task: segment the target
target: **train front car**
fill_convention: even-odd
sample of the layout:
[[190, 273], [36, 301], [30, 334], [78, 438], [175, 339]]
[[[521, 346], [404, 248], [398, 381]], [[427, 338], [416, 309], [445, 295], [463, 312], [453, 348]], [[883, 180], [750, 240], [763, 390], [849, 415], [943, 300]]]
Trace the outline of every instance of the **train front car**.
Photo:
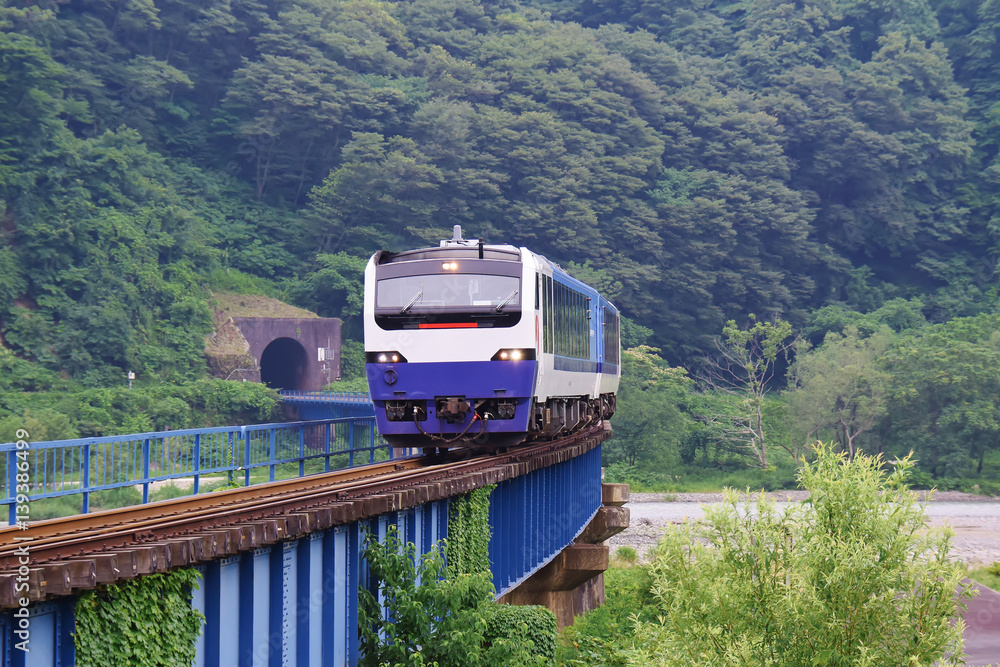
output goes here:
[[366, 268], [364, 322], [367, 378], [380, 432], [393, 447], [430, 447], [469, 446], [495, 450], [521, 442], [529, 431], [537, 369], [536, 258], [526, 250], [462, 239], [458, 226], [454, 238], [437, 247], [394, 253], [384, 251], [374, 254]]

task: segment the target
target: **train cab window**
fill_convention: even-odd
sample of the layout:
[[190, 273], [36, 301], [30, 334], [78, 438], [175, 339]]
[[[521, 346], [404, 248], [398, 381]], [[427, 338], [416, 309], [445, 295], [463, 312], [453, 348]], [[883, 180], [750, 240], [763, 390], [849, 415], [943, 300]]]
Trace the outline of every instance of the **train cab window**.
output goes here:
[[522, 290], [519, 264], [511, 262], [483, 262], [457, 261], [445, 256], [442, 260], [426, 260], [388, 264], [377, 267], [374, 310], [377, 325], [387, 330], [449, 325], [488, 327], [510, 327], [520, 321], [522, 304], [525, 300]]
[[508, 307], [520, 305], [519, 290], [519, 279], [511, 276], [478, 275], [470, 274], [446, 275], [405, 276], [380, 280], [377, 284], [376, 307], [412, 310], [447, 307]]

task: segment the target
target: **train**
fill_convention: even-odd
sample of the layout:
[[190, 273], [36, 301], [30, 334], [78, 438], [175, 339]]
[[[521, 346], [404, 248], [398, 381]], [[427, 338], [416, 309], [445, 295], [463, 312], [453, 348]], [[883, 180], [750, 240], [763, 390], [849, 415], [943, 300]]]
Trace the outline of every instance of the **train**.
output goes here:
[[460, 225], [455, 225], [452, 238], [441, 241], [439, 246], [396, 252], [376, 251], [365, 269], [363, 313], [366, 375], [380, 433], [391, 446], [437, 452], [457, 447], [501, 451], [524, 442], [552, 439], [613, 416], [621, 373], [620, 316], [618, 309], [598, 292], [541, 255], [520, 246], [485, 244], [482, 239], [463, 239]]

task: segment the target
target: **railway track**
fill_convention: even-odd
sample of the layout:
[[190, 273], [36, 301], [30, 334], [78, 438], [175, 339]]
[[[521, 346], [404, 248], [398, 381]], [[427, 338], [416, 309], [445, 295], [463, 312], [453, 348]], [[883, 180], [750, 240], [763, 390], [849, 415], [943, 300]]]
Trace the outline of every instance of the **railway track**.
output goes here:
[[443, 461], [427, 457], [407, 458], [321, 474], [132, 507], [31, 523], [26, 531], [13, 527], [0, 529], [0, 608], [18, 607], [18, 598], [28, 595], [32, 602], [66, 595], [142, 575], [198, 564], [335, 526], [457, 495], [580, 455], [610, 437], [610, 427], [601, 423], [559, 440], [519, 447], [505, 454], [483, 455], [465, 460]]

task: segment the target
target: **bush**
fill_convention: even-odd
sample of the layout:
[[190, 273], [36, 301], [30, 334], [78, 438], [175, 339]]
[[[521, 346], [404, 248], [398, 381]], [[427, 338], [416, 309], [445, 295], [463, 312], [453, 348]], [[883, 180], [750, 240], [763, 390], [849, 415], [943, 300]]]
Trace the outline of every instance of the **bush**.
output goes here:
[[615, 553], [615, 560], [621, 563], [627, 564], [628, 566], [635, 565], [638, 561], [638, 554], [635, 548], [627, 546], [620, 546]]
[[155, 502], [183, 497], [192, 495], [193, 487], [184, 488], [170, 483], [151, 491], [150, 496], [151, 501]]
[[134, 506], [142, 504], [142, 493], [132, 486], [124, 486], [111, 489], [93, 492], [90, 497], [90, 503], [92, 511], [110, 509], [114, 509]]
[[413, 543], [401, 543], [395, 526], [390, 526], [385, 540], [381, 544], [370, 534], [366, 537], [363, 557], [368, 563], [375, 590], [359, 589], [359, 629], [363, 655], [361, 666], [378, 667], [389, 666], [464, 667], [471, 665], [508, 665], [522, 667], [540, 667], [553, 664], [556, 624], [555, 615], [543, 608], [500, 605], [493, 602], [494, 591], [489, 570], [463, 573], [446, 566], [438, 545], [418, 559]]
[[726, 502], [706, 509], [703, 526], [687, 525], [670, 530], [658, 546], [651, 570], [659, 620], [637, 623], [636, 648], [626, 653], [633, 664], [748, 665], [911, 665], [958, 664], [964, 624], [956, 619], [962, 600], [970, 595], [967, 585], [960, 585], [965, 569], [947, 560], [951, 533], [940, 530], [925, 531], [923, 510], [905, 484], [912, 463], [905, 458], [890, 475], [884, 470], [881, 458], [860, 454], [850, 461], [821, 444], [816, 450], [816, 461], [801, 468], [800, 482], [811, 494], [810, 500], [779, 512], [774, 503], [762, 496], [753, 508], [741, 508], [738, 494], [727, 491]]
[[623, 667], [627, 664], [623, 652], [625, 646], [630, 645], [636, 620], [653, 621], [656, 617], [656, 610], [650, 599], [651, 578], [648, 566], [629, 567], [625, 568], [613, 566], [604, 573], [606, 600], [604, 605], [578, 617], [573, 625], [563, 629], [557, 649], [557, 664], [575, 667], [586, 667], [592, 665], [601, 665], [605, 667]]
[[364, 588], [359, 589], [360, 618], [359, 625], [363, 654], [362, 667], [397, 665], [456, 667], [481, 663], [483, 640], [486, 624], [481, 607], [493, 601], [493, 587], [488, 573], [446, 575], [445, 564], [439, 550], [435, 548], [418, 559], [414, 544], [401, 542], [393, 525], [383, 543], [379, 543], [370, 533], [366, 538], [363, 557], [368, 563], [371, 576], [376, 583], [386, 611], [384, 615], [377, 595]]
[[489, 647], [497, 646], [499, 640], [509, 640], [515, 645], [524, 648], [530, 656], [540, 658], [542, 664], [552, 664], [555, 658], [555, 641], [557, 629], [557, 621], [554, 613], [542, 606], [524, 606], [504, 604], [492, 604], [485, 607], [486, 630], [483, 638]]

